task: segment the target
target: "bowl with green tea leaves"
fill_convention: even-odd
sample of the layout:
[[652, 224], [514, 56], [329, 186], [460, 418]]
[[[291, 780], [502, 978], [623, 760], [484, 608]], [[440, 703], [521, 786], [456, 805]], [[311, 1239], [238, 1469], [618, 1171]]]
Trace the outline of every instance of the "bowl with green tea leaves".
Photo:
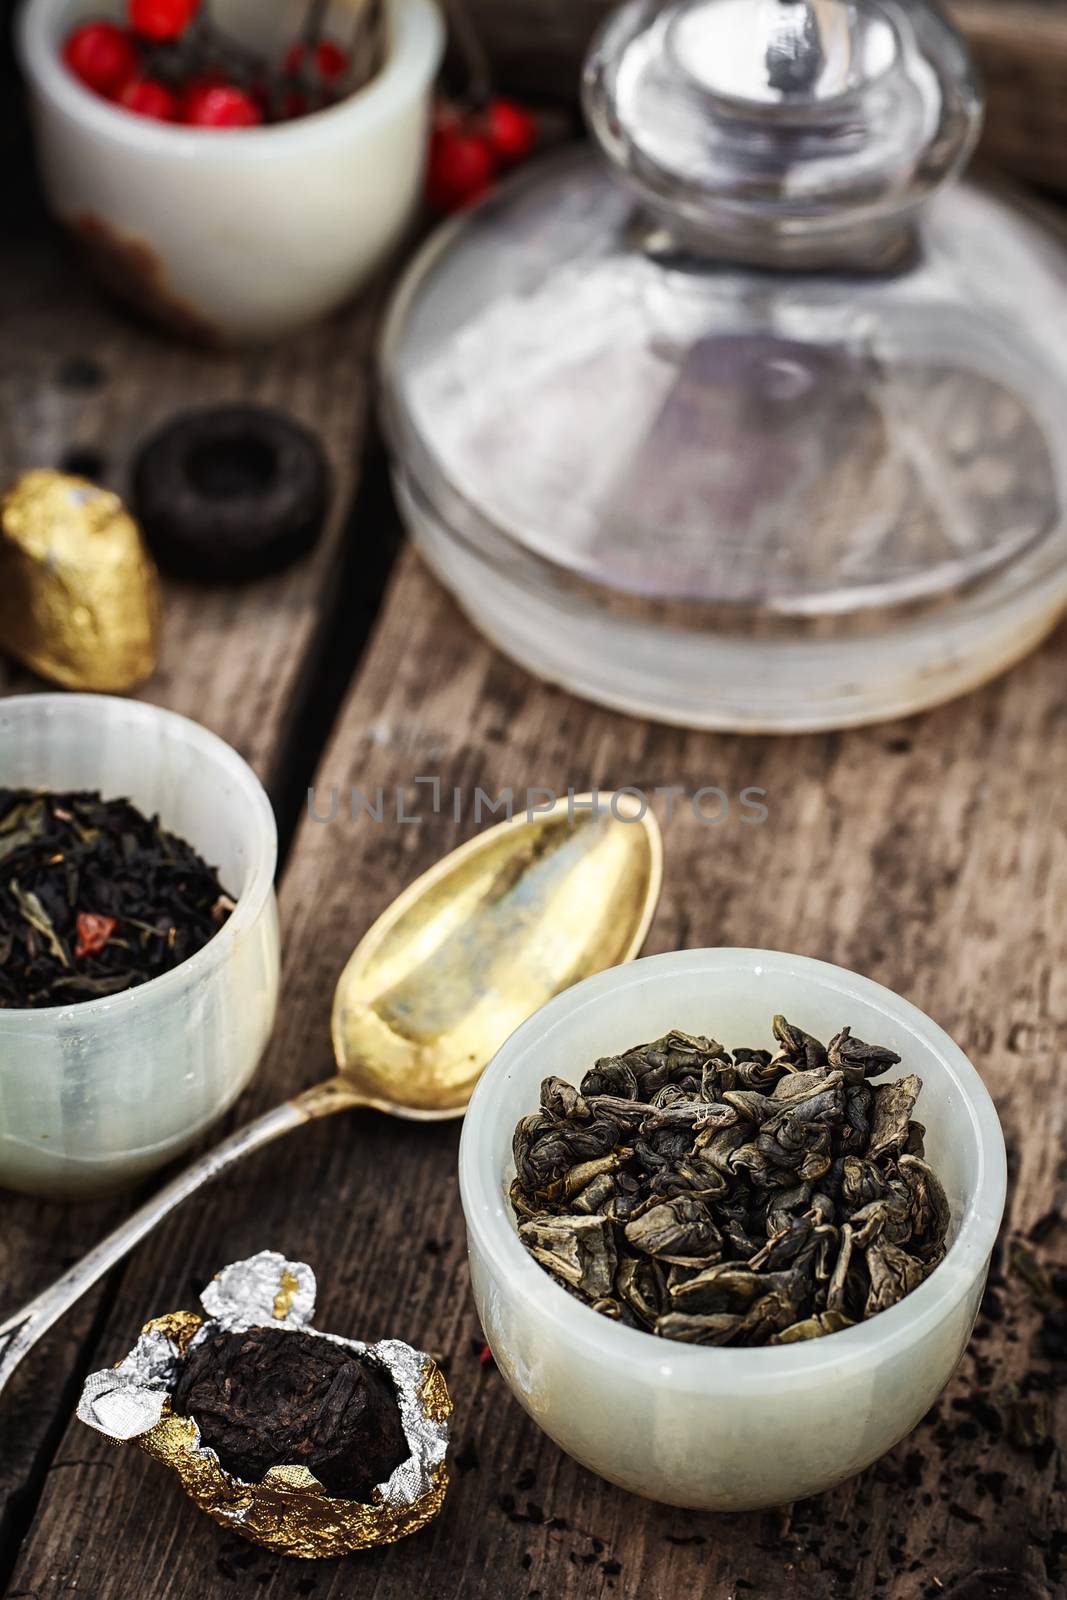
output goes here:
[[273, 882], [278, 842], [271, 804], [251, 769], [222, 739], [184, 717], [148, 704], [100, 695], [41, 694], [0, 700], [0, 1186], [62, 1198], [78, 1198], [127, 1187], [180, 1152], [226, 1110], [254, 1073], [273, 1026], [279, 983], [279, 941]]
[[594, 977], [553, 1000], [512, 1036], [485, 1072], [468, 1110], [460, 1151], [460, 1182], [475, 1299], [489, 1345], [510, 1389], [543, 1429], [578, 1461], [629, 1491], [678, 1506], [724, 1511], [752, 1509], [817, 1494], [868, 1466], [915, 1426], [948, 1382], [970, 1339], [1005, 1202], [1006, 1162], [998, 1115], [977, 1071], [945, 1032], [908, 1002], [860, 975], [803, 957], [762, 950], [710, 949], [657, 955]]

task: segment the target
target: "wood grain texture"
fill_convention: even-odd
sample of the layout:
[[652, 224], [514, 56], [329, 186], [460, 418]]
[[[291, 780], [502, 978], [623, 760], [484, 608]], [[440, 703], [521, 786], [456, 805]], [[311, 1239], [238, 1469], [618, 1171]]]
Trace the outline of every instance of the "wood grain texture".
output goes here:
[[970, 39], [984, 82], [987, 98], [987, 114], [982, 146], [983, 154], [998, 166], [1026, 180], [1060, 190], [1067, 189], [1067, 13], [1057, 0], [1010, 0], [956, 0], [951, 8]]
[[[988, 107], [982, 152], [988, 159], [1024, 179], [1059, 189], [1067, 188], [1067, 11], [1059, 0], [948, 0], [947, 8], [970, 39], [986, 86]], [[467, 8], [501, 83], [522, 92], [568, 102], [577, 96], [581, 60], [596, 26], [612, 8], [616, 0], [458, 0]]]
[[[69, 1596], [195, 1600], [210, 1595], [392, 1600], [564, 1600], [702, 1595], [709, 1600], [903, 1600], [948, 1595], [957, 1600], [1049, 1600], [1064, 1593], [1065, 1489], [1057, 1450], [1017, 1450], [1002, 1433], [992, 1399], [1035, 1366], [1032, 1311], [1013, 1307], [998, 1274], [973, 1346], [935, 1416], [864, 1476], [820, 1498], [767, 1514], [721, 1518], [655, 1507], [605, 1485], [561, 1454], [512, 1401], [498, 1373], [478, 1360], [481, 1338], [469, 1294], [455, 1175], [457, 1127], [412, 1127], [367, 1113], [315, 1127], [263, 1155], [191, 1204], [137, 1253], [115, 1296], [97, 1352], [101, 1364], [120, 1357], [147, 1316], [187, 1304], [218, 1265], [269, 1245], [314, 1263], [320, 1278], [319, 1326], [364, 1337], [396, 1334], [442, 1354], [456, 1403], [453, 1488], [441, 1519], [423, 1534], [387, 1551], [321, 1564], [288, 1562], [221, 1536], [152, 1462], [71, 1424], [57, 1452], [8, 1600]], [[665, 828], [666, 885], [649, 950], [708, 944], [767, 945], [829, 959], [868, 973], [927, 1009], [970, 1051], [997, 1099], [1012, 1151], [1011, 1229], [1025, 1231], [1064, 1202], [1065, 1099], [1061, 1053], [1067, 1030], [1064, 897], [1067, 892], [1067, 635], [1062, 633], [1010, 675], [975, 696], [914, 721], [847, 734], [772, 741], [694, 734], [616, 717], [532, 681], [478, 639], [413, 557], [404, 557], [373, 645], [321, 762], [317, 791], [402, 787], [413, 805], [415, 775], [438, 774], [447, 789], [684, 784], [766, 788], [770, 817], [764, 826], [701, 826], [683, 806]], [[304, 822], [282, 895], [286, 950], [282, 1018], [264, 1070], [244, 1102], [252, 1113], [328, 1071], [331, 986], [352, 944], [402, 885], [472, 829], [443, 815], [408, 827], [344, 818], [330, 823]], [[1043, 1224], [1047, 1249], [1067, 1257], [1067, 1230], [1054, 1219]], [[1053, 1393], [1061, 1438], [1067, 1414]]]
[[240, 399], [281, 407], [322, 435], [337, 479], [332, 521], [313, 557], [277, 577], [238, 589], [204, 588], [167, 581], [162, 655], [158, 671], [141, 696], [196, 718], [225, 736], [268, 781], [280, 755], [278, 733], [331, 597], [338, 563], [341, 516], [351, 496], [367, 403], [366, 363], [375, 320], [369, 301], [287, 344], [228, 356], [208, 356], [135, 325], [88, 286], [73, 259], [43, 239], [27, 243], [6, 261], [2, 280], [4, 328], [0, 350], [0, 474], [5, 481], [27, 467], [89, 461], [104, 482], [124, 494], [135, 449], [160, 424], [183, 407]]
[[[367, 402], [366, 368], [373, 315], [367, 303], [291, 345], [232, 357], [203, 357], [136, 326], [97, 295], [51, 237], [30, 235], [5, 248], [0, 273], [0, 485], [25, 468], [82, 459], [110, 485], [124, 492], [136, 443], [174, 410], [238, 396], [282, 406], [322, 434], [337, 478], [332, 522], [313, 557], [275, 579], [230, 591], [166, 584], [162, 660], [143, 697], [193, 717], [218, 732], [245, 756], [272, 790], [281, 782], [297, 729], [291, 725], [301, 689], [331, 613], [341, 552], [343, 513], [352, 493]], [[49, 1423], [57, 1411], [57, 1386], [76, 1368], [99, 1300], [93, 1295], [28, 1358], [5, 1397], [0, 1456], [0, 1571], [5, 1521], [17, 1525], [29, 1505], [24, 1491], [46, 1460]], [[125, 1212], [128, 1203], [67, 1208], [0, 1194], [0, 1266], [5, 1312], [41, 1290]], [[48, 687], [0, 664], [0, 691]]]

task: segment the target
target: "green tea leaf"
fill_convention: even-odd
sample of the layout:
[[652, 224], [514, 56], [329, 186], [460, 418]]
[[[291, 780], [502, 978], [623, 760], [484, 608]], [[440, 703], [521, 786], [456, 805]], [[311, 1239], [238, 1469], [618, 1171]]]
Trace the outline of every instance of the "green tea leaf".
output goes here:
[[69, 954], [56, 933], [54, 926], [39, 898], [32, 891], [24, 890], [14, 878], [9, 884], [10, 891], [15, 899], [25, 920], [44, 937], [52, 954], [66, 967], [71, 966]]
[[44, 805], [42, 800], [35, 800], [24, 805], [14, 807], [0, 825], [0, 863], [34, 842], [42, 833], [44, 817]]

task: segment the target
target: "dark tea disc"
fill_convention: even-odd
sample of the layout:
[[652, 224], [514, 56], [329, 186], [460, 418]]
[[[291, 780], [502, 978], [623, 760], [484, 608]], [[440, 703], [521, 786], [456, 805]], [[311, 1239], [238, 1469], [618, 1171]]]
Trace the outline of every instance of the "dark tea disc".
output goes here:
[[194, 1418], [200, 1430], [201, 1444], [215, 1450], [224, 1469], [247, 1483], [258, 1483], [272, 1466], [302, 1465], [313, 1473], [329, 1494], [364, 1503], [410, 1454], [394, 1386], [388, 1373], [321, 1335], [274, 1328], [257, 1328], [216, 1335], [193, 1349], [183, 1363], [171, 1400], [173, 1412]]
[[143, 445], [134, 467], [134, 509], [159, 564], [174, 575], [198, 581], [240, 583], [279, 571], [309, 552], [320, 534], [330, 500], [330, 469], [320, 442], [311, 432], [280, 412], [251, 404], [232, 404], [184, 412], [167, 424]]

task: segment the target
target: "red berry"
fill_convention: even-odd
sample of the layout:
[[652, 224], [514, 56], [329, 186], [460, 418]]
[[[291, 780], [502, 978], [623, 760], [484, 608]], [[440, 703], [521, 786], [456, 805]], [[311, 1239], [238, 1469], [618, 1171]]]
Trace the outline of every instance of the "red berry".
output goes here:
[[80, 912], [76, 918], [77, 941], [75, 951], [75, 959], [84, 959], [85, 956], [99, 953], [107, 944], [117, 925], [116, 917], [96, 913]]
[[[341, 78], [349, 70], [350, 58], [347, 52], [333, 41], [326, 39], [319, 41], [314, 54], [315, 70], [324, 81], [333, 82]], [[300, 41], [292, 45], [285, 56], [284, 69], [287, 74], [293, 75], [300, 71], [305, 55], [305, 47]]]
[[88, 22], [73, 30], [66, 40], [63, 55], [68, 67], [81, 82], [106, 98], [116, 95], [137, 70], [137, 53], [134, 43], [126, 32], [114, 24], [105, 22]]
[[444, 129], [434, 133], [431, 140], [426, 183], [426, 198], [433, 210], [443, 213], [456, 211], [478, 199], [490, 189], [495, 172], [495, 161], [487, 140], [480, 135]]
[[199, 9], [199, 0], [129, 0], [128, 9], [130, 23], [135, 32], [147, 38], [163, 41], [177, 39], [184, 33]]
[[517, 163], [528, 155], [536, 143], [537, 130], [535, 118], [526, 108], [513, 101], [497, 98], [490, 103], [486, 116], [487, 136], [494, 155], [503, 166]]
[[169, 88], [154, 79], [135, 77], [127, 82], [117, 97], [117, 103], [133, 113], [157, 120], [171, 122], [178, 120], [180, 109], [178, 98]]
[[263, 120], [263, 111], [251, 95], [236, 86], [224, 84], [208, 84], [197, 88], [187, 95], [183, 107], [184, 121], [194, 126], [224, 128], [249, 127], [261, 124]]
[[324, 79], [329, 82], [336, 81], [348, 71], [350, 64], [350, 57], [344, 49], [331, 40], [324, 39], [317, 46], [315, 58], [317, 70]]

